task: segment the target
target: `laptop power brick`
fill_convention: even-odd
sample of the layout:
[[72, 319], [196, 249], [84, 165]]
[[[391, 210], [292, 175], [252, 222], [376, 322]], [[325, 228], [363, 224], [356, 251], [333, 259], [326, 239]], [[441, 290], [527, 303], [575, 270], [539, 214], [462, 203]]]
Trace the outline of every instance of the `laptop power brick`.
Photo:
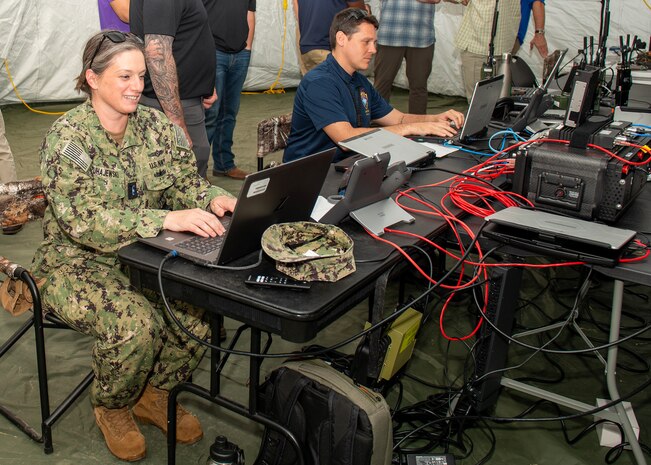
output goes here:
[[447, 454], [407, 454], [407, 465], [455, 465], [455, 460], [453, 455]]
[[[422, 313], [413, 308], [409, 308], [393, 322], [384, 336], [389, 339], [389, 341], [380, 370], [379, 379], [390, 380], [407, 362], [411, 358], [416, 342], [416, 335], [420, 326], [422, 318]], [[370, 323], [366, 322], [365, 329], [370, 327]]]

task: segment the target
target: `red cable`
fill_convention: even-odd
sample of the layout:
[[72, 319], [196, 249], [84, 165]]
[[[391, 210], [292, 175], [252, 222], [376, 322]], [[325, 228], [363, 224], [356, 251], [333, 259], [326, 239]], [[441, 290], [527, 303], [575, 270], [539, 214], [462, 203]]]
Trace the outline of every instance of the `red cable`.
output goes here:
[[[443, 218], [452, 230], [459, 244], [460, 256], [456, 255], [425, 237], [409, 232], [385, 228], [385, 232], [414, 237], [430, 245], [439, 251], [458, 261], [465, 253], [459, 233], [454, 223], [458, 223], [473, 240], [475, 234], [465, 223], [454, 215], [444, 203], [448, 200], [463, 212], [482, 218], [495, 212], [493, 205], [497, 202], [505, 207], [518, 206], [523, 202], [534, 208], [533, 203], [520, 194], [498, 190], [490, 187], [474, 177], [490, 182], [501, 176], [514, 173], [513, 160], [498, 159], [502, 154], [507, 153], [518, 147], [534, 143], [558, 143], [567, 145], [570, 141], [555, 139], [536, 139], [538, 140], [518, 142], [498, 152], [481, 163], [463, 171], [463, 174], [474, 176], [455, 175], [436, 183], [412, 187], [398, 193], [396, 203], [409, 212]], [[483, 255], [479, 243], [474, 243], [479, 257], [478, 263], [465, 259], [460, 269], [459, 277], [455, 286], [439, 283], [425, 273], [407, 253], [399, 245], [378, 236], [367, 230], [370, 236], [395, 248], [415, 267], [420, 274], [433, 284], [455, 291], [463, 290], [472, 285], [482, 276], [487, 281], [484, 285], [484, 305], [481, 311], [485, 313], [488, 297], [488, 267], [504, 266], [539, 268], [585, 265], [582, 261], [563, 262], [543, 264], [509, 263], [486, 263], [482, 261]], [[421, 189], [437, 187], [450, 183], [447, 193], [441, 197], [441, 210], [434, 205], [410, 194]], [[462, 341], [473, 337], [481, 326], [483, 319], [480, 319], [474, 329], [467, 335], [460, 337], [449, 336], [444, 327], [445, 314], [449, 304], [457, 293], [453, 291], [443, 305], [439, 319], [440, 331], [444, 338], [451, 341], [455, 340]], [[651, 157], [641, 162], [633, 162], [622, 158], [610, 151], [594, 144], [588, 144], [588, 147], [598, 150], [626, 164], [641, 166], [651, 162]], [[464, 264], [478, 268], [471, 280], [462, 285], [465, 274]], [[651, 255], [651, 250], [647, 249], [644, 254], [638, 257], [620, 259], [620, 263], [630, 263], [643, 260]], [[400, 202], [402, 196], [426, 208], [426, 210], [408, 206]], [[651, 153], [648, 147], [631, 144], [622, 144], [635, 147], [646, 153]], [[638, 245], [644, 246], [639, 240]], [[520, 199], [520, 204], [514, 199]]]

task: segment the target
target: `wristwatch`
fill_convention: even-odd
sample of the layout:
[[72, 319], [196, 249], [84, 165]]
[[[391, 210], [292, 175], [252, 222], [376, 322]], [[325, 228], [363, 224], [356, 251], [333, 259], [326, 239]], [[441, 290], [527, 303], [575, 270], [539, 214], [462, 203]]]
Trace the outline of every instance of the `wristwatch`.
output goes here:
[[535, 32], [535, 34], [539, 34], [544, 35], [545, 31], [544, 29], [536, 29]]

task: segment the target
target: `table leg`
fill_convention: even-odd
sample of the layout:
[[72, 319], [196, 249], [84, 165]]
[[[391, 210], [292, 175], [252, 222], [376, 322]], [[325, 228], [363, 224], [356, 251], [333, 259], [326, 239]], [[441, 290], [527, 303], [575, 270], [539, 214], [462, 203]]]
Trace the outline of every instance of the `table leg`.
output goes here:
[[[220, 390], [220, 375], [217, 369], [220, 363], [221, 354], [219, 350], [211, 348], [210, 351], [210, 392], [213, 397], [219, 394]], [[223, 325], [223, 317], [220, 315], [214, 314], [210, 315], [211, 337], [211, 341], [212, 345], [219, 346], [220, 342], [221, 329]]]
[[[255, 357], [250, 357], [249, 362], [250, 366], [249, 393], [249, 413], [254, 416], [257, 412], [258, 398], [258, 387], [260, 383], [260, 368], [262, 359]], [[256, 328], [251, 328], [251, 336], [250, 349], [251, 353], [259, 354], [261, 347], [261, 331]]]
[[[211, 359], [211, 385], [209, 391], [195, 384], [187, 382], [177, 385], [170, 391], [168, 401], [168, 430], [167, 435], [168, 465], [175, 465], [176, 443], [176, 429], [177, 419], [176, 414], [177, 396], [183, 391], [192, 393], [238, 414], [276, 430], [284, 436], [297, 453], [298, 465], [306, 465], [304, 452], [295, 436], [290, 430], [273, 420], [262, 415], [258, 411], [258, 389], [260, 382], [260, 367], [263, 359], [256, 357], [249, 357], [250, 366], [249, 395], [249, 403], [248, 407], [221, 396], [217, 388], [217, 394], [213, 393], [215, 386], [213, 376], [219, 377], [222, 368], [217, 366]], [[261, 331], [256, 328], [251, 328], [251, 334], [250, 353], [261, 354]], [[213, 332], [213, 343], [219, 342], [219, 330]], [[239, 334], [247, 326], [241, 326], [234, 340], [239, 339]], [[213, 330], [220, 325], [213, 325]], [[218, 319], [213, 317], [213, 321]]]
[[[609, 342], [613, 342], [619, 340], [624, 283], [620, 280], [615, 280], [614, 282], [610, 329]], [[624, 430], [626, 438], [631, 447], [634, 456], [638, 465], [646, 465], [646, 461], [622, 403], [620, 401], [615, 407], [621, 424]], [[618, 352], [618, 345], [613, 345], [608, 350], [606, 373], [607, 384], [609, 393], [611, 400], [620, 398], [617, 386], [616, 376], [616, 371]]]
[[[560, 405], [582, 412], [593, 410], [593, 406], [538, 388], [504, 377], [501, 381], [502, 386], [510, 388], [539, 398], [549, 400]], [[615, 412], [603, 411], [595, 414], [595, 416], [619, 423], [624, 431], [626, 440], [630, 445], [637, 465], [646, 465], [646, 461], [622, 403], [621, 402], [615, 405]], [[620, 336], [620, 328], [624, 283], [620, 280], [615, 280], [614, 283], [611, 314], [609, 341], [611, 343], [618, 340]], [[616, 372], [618, 353], [618, 345], [613, 345], [608, 350], [605, 372], [609, 395], [611, 400], [619, 399], [620, 395], [617, 387]]]

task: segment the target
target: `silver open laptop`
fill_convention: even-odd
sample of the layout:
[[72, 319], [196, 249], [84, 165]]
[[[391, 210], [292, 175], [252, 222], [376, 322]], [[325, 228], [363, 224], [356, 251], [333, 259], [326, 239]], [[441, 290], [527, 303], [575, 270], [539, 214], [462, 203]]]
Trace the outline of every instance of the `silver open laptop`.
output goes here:
[[479, 81], [475, 85], [469, 106], [465, 118], [465, 122], [458, 135], [453, 138], [453, 143], [458, 143], [467, 144], [472, 142], [472, 137], [483, 134], [491, 121], [493, 113], [501, 92], [504, 76], [501, 75]]
[[212, 238], [206, 238], [190, 233], [163, 230], [155, 238], [138, 238], [139, 241], [166, 251], [176, 250], [179, 255], [196, 263], [220, 265], [241, 257], [260, 248], [260, 240], [264, 231], [271, 225], [277, 223], [308, 220], [337, 149], [333, 148], [322, 152], [271, 168], [247, 175], [239, 195], [235, 209], [231, 216], [227, 216], [221, 219], [227, 229], [223, 235]]

